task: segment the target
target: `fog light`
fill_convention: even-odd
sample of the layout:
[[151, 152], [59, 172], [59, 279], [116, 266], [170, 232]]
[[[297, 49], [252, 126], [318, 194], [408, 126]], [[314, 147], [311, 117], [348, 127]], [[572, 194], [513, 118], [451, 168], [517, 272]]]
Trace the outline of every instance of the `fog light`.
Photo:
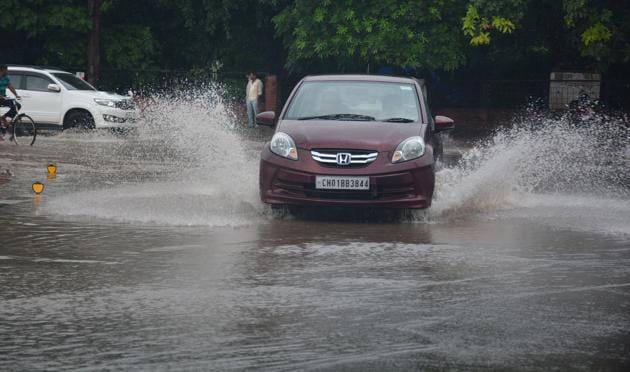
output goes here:
[[125, 118], [121, 118], [113, 115], [103, 114], [103, 119], [108, 122], [119, 123], [123, 123], [127, 120]]
[[40, 182], [36, 182], [32, 184], [32, 189], [37, 195], [41, 194], [44, 190], [45, 186]]

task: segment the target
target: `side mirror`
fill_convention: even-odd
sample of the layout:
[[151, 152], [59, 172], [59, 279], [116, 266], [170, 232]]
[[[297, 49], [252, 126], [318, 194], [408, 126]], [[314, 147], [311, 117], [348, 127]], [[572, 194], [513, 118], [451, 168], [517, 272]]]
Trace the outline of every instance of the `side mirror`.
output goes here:
[[454, 129], [455, 125], [454, 124], [454, 120], [448, 117], [444, 116], [437, 115], [435, 118], [435, 133], [439, 132], [446, 131]]
[[47, 87], [48, 91], [55, 92], [60, 92], [61, 90], [61, 88], [56, 84], [49, 84]]
[[257, 125], [261, 125], [273, 127], [275, 124], [275, 112], [273, 111], [266, 111], [260, 113], [256, 115], [256, 123]]

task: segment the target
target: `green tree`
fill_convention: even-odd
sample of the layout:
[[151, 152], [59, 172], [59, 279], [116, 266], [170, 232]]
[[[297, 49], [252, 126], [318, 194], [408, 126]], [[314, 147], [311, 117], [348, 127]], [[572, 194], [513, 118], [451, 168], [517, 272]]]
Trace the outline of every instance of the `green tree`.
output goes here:
[[[102, 71], [109, 75], [105, 82], [128, 74], [127, 80], [136, 79], [138, 74], [157, 75], [156, 70], [208, 72], [215, 59], [222, 61], [225, 71], [244, 71], [250, 69], [279, 72], [285, 67], [295, 74], [326, 72], [364, 72], [382, 65], [406, 66], [443, 70], [480, 77], [542, 76], [557, 66], [624, 71], [630, 61], [630, 5], [628, 0], [323, 0], [179, 0], [103, 0], [101, 8], [100, 59]], [[75, 71], [86, 70], [89, 36], [93, 26], [88, 13], [88, 2], [84, 0], [2, 0], [0, 4], [0, 62], [57, 66]]]
[[512, 33], [516, 28], [516, 22], [524, 16], [524, 9], [529, 1], [525, 0], [505, 0], [501, 1], [493, 0], [474, 0], [469, 2], [465, 17], [462, 18], [462, 29], [466, 35], [470, 37], [470, 43], [473, 45], [486, 45], [490, 44], [491, 38], [491, 32], [496, 32], [506, 34]]
[[324, 64], [328, 61], [334, 60], [339, 69], [346, 71], [356, 70], [358, 66], [365, 69], [369, 65], [390, 64], [400, 66], [439, 68], [453, 70], [463, 65], [466, 60], [463, 46], [465, 42], [458, 20], [463, 17], [465, 11], [460, 0], [327, 0], [316, 2], [305, 0], [297, 0], [289, 3], [273, 20], [278, 34], [282, 39], [287, 49], [288, 58], [287, 67], [292, 70], [299, 71], [310, 62], [317, 61]]
[[[617, 1], [591, 0], [551, 0], [547, 1], [533, 0], [473, 0], [469, 2], [467, 14], [463, 19], [463, 30], [469, 38], [472, 45], [491, 45], [491, 31], [502, 33], [525, 33], [536, 36], [528, 39], [552, 39], [556, 42], [546, 47], [547, 51], [554, 54], [556, 65], [578, 64], [605, 72], [611, 65], [630, 62], [630, 26], [627, 21], [630, 14], [630, 2], [626, 0]], [[548, 19], [548, 24], [542, 25], [535, 20], [543, 18]], [[527, 50], [532, 45], [520, 45]], [[553, 19], [547, 16], [551, 13], [555, 15]], [[537, 29], [527, 28], [537, 24]], [[553, 35], [549, 35], [550, 29], [553, 30]], [[562, 56], [557, 51], [563, 51]], [[560, 5], [561, 11], [557, 12]]]
[[626, 63], [630, 61], [630, 26], [628, 22], [630, 15], [630, 2], [626, 0], [612, 1], [584, 0], [563, 0], [565, 12], [564, 20], [568, 30], [574, 35], [573, 40], [577, 45], [582, 55], [591, 58], [600, 69], [604, 70], [609, 66], [616, 63]]
[[0, 42], [0, 52], [4, 62], [13, 63], [22, 63], [46, 65], [85, 66], [87, 41], [86, 36], [90, 29], [91, 25], [88, 15], [86, 2], [81, 0], [60, 0], [52, 1], [30, 0], [2, 0], [0, 4], [0, 32], [3, 36]]

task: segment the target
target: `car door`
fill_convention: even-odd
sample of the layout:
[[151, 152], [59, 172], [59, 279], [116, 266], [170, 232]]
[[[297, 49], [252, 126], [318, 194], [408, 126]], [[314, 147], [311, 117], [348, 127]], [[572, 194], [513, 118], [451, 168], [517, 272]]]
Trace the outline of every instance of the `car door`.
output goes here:
[[23, 99], [23, 110], [31, 116], [36, 123], [59, 123], [61, 118], [62, 96], [61, 92], [48, 91], [48, 84], [54, 84], [53, 80], [43, 74], [33, 73], [24, 73], [22, 85], [24, 89], [19, 92]]

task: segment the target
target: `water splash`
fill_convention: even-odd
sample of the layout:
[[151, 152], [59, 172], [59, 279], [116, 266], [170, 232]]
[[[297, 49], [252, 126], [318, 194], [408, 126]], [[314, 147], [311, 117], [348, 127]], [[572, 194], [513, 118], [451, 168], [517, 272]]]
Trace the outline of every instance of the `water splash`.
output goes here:
[[444, 169], [437, 174], [436, 196], [430, 213], [433, 218], [460, 216], [481, 212], [531, 206], [535, 195], [547, 198], [551, 195], [563, 196], [564, 203], [589, 204], [600, 205], [599, 199], [619, 199], [618, 203], [626, 205], [629, 213], [630, 182], [629, 161], [627, 156], [629, 137], [626, 118], [603, 115], [596, 115], [576, 121], [568, 114], [559, 118], [528, 115], [520, 118], [511, 127], [498, 130], [491, 138], [482, 141], [464, 153], [461, 160], [453, 167]]
[[101, 175], [110, 171], [111, 186], [58, 197], [48, 203], [47, 210], [58, 215], [71, 216], [95, 216], [116, 221], [181, 225], [232, 226], [246, 224], [261, 214], [262, 206], [258, 198], [258, 149], [252, 148], [238, 131], [237, 117], [222, 97], [221, 86], [212, 85], [179, 93], [155, 94], [142, 99], [140, 107], [142, 111], [134, 132], [128, 137], [113, 141], [102, 147], [87, 146], [83, 140], [79, 150], [85, 152], [86, 166], [101, 170]]
[[[99, 171], [82, 178], [106, 179], [106, 187], [92, 188], [86, 180], [76, 193], [55, 197], [46, 204], [50, 213], [66, 216], [90, 216], [118, 221], [178, 225], [236, 226], [259, 221], [268, 211], [258, 198], [258, 155], [263, 143], [244, 137], [233, 109], [223, 100], [221, 86], [207, 86], [178, 93], [154, 94], [143, 99], [141, 117], [134, 135], [122, 138], [91, 135], [78, 141], [69, 134], [56, 137], [54, 141], [66, 141], [67, 146], [74, 146], [87, 167]], [[600, 220], [604, 221], [610, 206], [615, 205], [614, 221], [607, 221], [619, 231], [626, 224], [618, 223], [630, 214], [628, 138], [627, 118], [599, 115], [576, 120], [569, 115], [558, 119], [528, 112], [508, 128], [501, 129], [491, 136], [464, 150], [460, 162], [438, 172], [435, 199], [430, 210], [414, 214], [411, 218], [421, 222], [443, 221], [482, 213], [525, 211], [531, 216], [546, 218], [580, 215], [587, 209], [596, 210]]]

